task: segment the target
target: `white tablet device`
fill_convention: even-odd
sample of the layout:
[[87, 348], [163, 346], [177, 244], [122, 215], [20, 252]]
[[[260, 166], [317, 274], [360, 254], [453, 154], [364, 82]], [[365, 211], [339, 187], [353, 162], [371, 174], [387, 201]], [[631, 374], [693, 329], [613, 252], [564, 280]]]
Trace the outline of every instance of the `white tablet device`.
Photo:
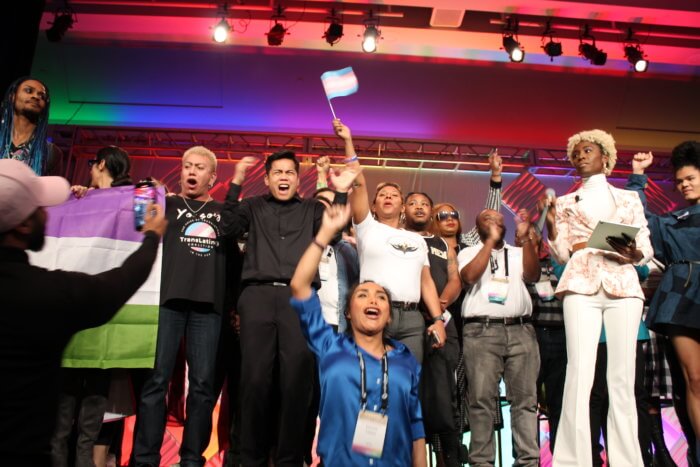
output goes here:
[[622, 238], [623, 233], [633, 239], [635, 238], [641, 227], [604, 221], [599, 221], [587, 243], [587, 247], [599, 249], [614, 252], [616, 251], [607, 243], [606, 238], [611, 236]]

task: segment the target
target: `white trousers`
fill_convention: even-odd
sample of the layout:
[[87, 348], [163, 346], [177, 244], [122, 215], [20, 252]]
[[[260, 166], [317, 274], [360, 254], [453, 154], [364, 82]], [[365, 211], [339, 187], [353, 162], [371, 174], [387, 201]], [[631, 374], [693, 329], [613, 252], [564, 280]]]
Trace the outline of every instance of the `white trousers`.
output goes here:
[[616, 467], [639, 467], [643, 465], [638, 439], [638, 430], [634, 390], [635, 370], [636, 340], [644, 302], [637, 298], [615, 298], [607, 295], [602, 288], [594, 295], [566, 294], [563, 303], [568, 363], [566, 371], [562, 412], [556, 440], [553, 462], [553, 467], [584, 467], [592, 465], [592, 455], [589, 410], [590, 394], [594, 377], [597, 348], [601, 333], [601, 324], [605, 325], [607, 345], [607, 381], [610, 404], [607, 417], [607, 453], [610, 464]]

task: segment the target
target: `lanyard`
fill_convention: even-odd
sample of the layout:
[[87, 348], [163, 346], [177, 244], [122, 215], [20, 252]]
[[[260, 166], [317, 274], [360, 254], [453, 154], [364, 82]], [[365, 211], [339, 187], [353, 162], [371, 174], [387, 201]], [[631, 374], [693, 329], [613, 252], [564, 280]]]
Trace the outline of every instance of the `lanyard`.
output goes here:
[[[382, 357], [382, 384], [381, 407], [382, 412], [386, 413], [388, 406], [388, 361], [386, 351]], [[358, 349], [357, 354], [359, 361], [361, 377], [361, 407], [364, 411], [368, 399], [366, 383], [366, 368], [363, 356]]]
[[[499, 267], [497, 260], [495, 259], [493, 255], [490, 255], [489, 259], [491, 271], [492, 276], [494, 276]], [[507, 249], [505, 246], [503, 250], [504, 251], [505, 265], [505, 277], [507, 278], [509, 274], [508, 255]]]

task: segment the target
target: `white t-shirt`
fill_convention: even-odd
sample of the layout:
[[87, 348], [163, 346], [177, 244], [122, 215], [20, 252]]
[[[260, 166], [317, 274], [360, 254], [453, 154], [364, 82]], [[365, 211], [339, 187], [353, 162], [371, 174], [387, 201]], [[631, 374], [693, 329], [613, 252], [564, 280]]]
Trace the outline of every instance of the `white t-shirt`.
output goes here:
[[337, 326], [339, 323], [338, 307], [339, 297], [339, 287], [337, 275], [337, 264], [334, 249], [328, 244], [322, 255], [319, 267], [319, 274], [321, 282], [321, 287], [317, 293], [321, 303], [322, 313], [325, 320], [328, 324]]
[[357, 237], [357, 245], [360, 267], [360, 282], [367, 281], [375, 282], [387, 288], [391, 294], [392, 300], [407, 302], [419, 302], [421, 295], [421, 277], [423, 266], [429, 266], [428, 251], [427, 245], [422, 236], [417, 233], [391, 227], [375, 220], [369, 213], [361, 223], [355, 225]]
[[[510, 317], [530, 316], [532, 311], [532, 305], [530, 297], [523, 279], [523, 257], [522, 248], [510, 246], [504, 243], [504, 247], [499, 250], [492, 250], [491, 255], [494, 261], [490, 262], [481, 278], [469, 289], [462, 304], [462, 317], [491, 317], [495, 318]], [[506, 301], [502, 304], [489, 302], [489, 285], [493, 277], [502, 279], [506, 277], [505, 258], [504, 252], [507, 248], [508, 255], [508, 283]], [[483, 246], [480, 241], [477, 245], [461, 250], [458, 255], [458, 263], [460, 272], [476, 256]], [[493, 264], [495, 271], [492, 277], [491, 270]]]

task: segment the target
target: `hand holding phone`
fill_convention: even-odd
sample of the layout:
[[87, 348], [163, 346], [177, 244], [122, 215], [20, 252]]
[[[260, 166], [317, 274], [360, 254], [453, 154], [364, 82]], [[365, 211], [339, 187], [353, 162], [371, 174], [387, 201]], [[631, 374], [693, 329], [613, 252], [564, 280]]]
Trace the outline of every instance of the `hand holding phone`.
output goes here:
[[133, 205], [135, 230], [141, 231], [144, 225], [147, 213], [147, 209], [149, 205], [156, 202], [156, 188], [154, 183], [149, 180], [145, 180], [136, 184], [134, 188]]

